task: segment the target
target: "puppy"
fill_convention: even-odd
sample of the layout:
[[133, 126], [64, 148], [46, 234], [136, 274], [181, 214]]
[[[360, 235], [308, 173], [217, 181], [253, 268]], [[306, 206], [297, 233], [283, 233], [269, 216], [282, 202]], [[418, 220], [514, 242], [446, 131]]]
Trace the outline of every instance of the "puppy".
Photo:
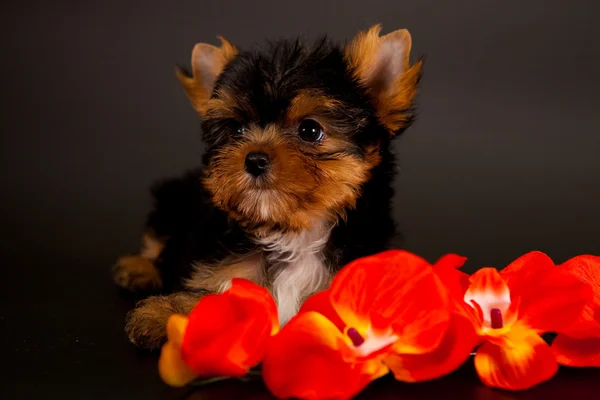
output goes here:
[[202, 43], [194, 46], [190, 73], [178, 67], [177, 75], [193, 107], [202, 118], [202, 128], [206, 149], [203, 159], [204, 168], [186, 173], [183, 177], [163, 182], [153, 188], [154, 208], [148, 217], [140, 252], [118, 260], [114, 269], [115, 283], [129, 290], [159, 293], [142, 301], [127, 316], [126, 333], [136, 346], [153, 349], [165, 341], [165, 324], [171, 313], [188, 313], [203, 294], [225, 292], [234, 277], [248, 279], [269, 289], [276, 300], [281, 323], [288, 321], [308, 296], [327, 287], [337, 270], [354, 259], [385, 250], [395, 230], [390, 211], [393, 158], [389, 144], [412, 123], [414, 101], [423, 61], [410, 65], [411, 36], [406, 29], [380, 36], [381, 26], [374, 26], [341, 47], [324, 38], [311, 45], [289, 40], [279, 41], [253, 51], [241, 51], [222, 37], [220, 47]]

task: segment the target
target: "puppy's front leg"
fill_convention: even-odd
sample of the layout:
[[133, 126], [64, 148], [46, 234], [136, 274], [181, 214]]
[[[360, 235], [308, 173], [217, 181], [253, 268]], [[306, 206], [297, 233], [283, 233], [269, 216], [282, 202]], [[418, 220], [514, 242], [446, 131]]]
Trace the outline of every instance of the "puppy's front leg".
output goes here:
[[163, 285], [161, 274], [155, 264], [164, 247], [164, 243], [148, 231], [143, 235], [141, 248], [138, 254], [124, 256], [118, 259], [113, 268], [113, 278], [116, 284], [123, 288], [133, 292], [148, 291], [153, 291], [161, 289]]
[[127, 317], [125, 330], [131, 342], [140, 348], [149, 349], [155, 349], [161, 346], [166, 340], [166, 324], [170, 316], [174, 314], [182, 314], [187, 315], [193, 308], [202, 296], [201, 292], [178, 292], [164, 296], [153, 296], [139, 302], [136, 308], [128, 313]]

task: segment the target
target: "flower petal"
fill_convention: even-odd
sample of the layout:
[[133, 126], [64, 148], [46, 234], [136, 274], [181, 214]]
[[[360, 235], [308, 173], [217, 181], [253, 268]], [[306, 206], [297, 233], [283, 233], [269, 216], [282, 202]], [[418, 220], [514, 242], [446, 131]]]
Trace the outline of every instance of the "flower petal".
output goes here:
[[506, 336], [505, 344], [501, 346], [491, 342], [484, 343], [477, 351], [474, 361], [477, 372], [482, 382], [488, 386], [510, 390], [524, 390], [552, 378], [558, 370], [558, 364], [550, 347], [533, 331], [522, 325], [517, 323]]
[[389, 367], [397, 380], [408, 382], [419, 382], [438, 378], [447, 374], [453, 371], [463, 364], [469, 357], [477, 343], [478, 338], [475, 327], [469, 318], [461, 314], [453, 314], [449, 330], [438, 348], [432, 352], [419, 355], [404, 355], [394, 354], [387, 356], [384, 360], [385, 364]]
[[298, 313], [303, 313], [313, 311], [317, 312], [324, 316], [337, 326], [340, 331], [343, 332], [345, 328], [345, 324], [334, 309], [330, 301], [331, 295], [329, 290], [318, 292], [308, 298], [301, 307]]
[[258, 364], [262, 359], [269, 339], [278, 329], [274, 302], [266, 290], [248, 281], [234, 279], [230, 290], [218, 295], [207, 295], [200, 300], [190, 314], [188, 326], [182, 344], [182, 356], [190, 368], [198, 375], [204, 377], [224, 376], [235, 377], [245, 375], [250, 368]]
[[331, 286], [331, 300], [333, 307], [347, 326], [355, 329], [364, 336], [370, 330], [376, 334], [389, 335], [389, 329], [400, 338], [399, 342], [403, 347], [403, 352], [415, 354], [429, 352], [439, 344], [447, 329], [449, 322], [448, 296], [442, 283], [425, 260], [409, 252], [398, 250], [391, 250], [353, 261], [341, 270], [334, 279]]
[[586, 304], [590, 302], [593, 296], [591, 287], [566, 271], [559, 268], [553, 268], [547, 271], [542, 270], [532, 273], [529, 279], [530, 283], [526, 291], [516, 294], [520, 300], [519, 317], [524, 323], [540, 332], [560, 332], [577, 320]]
[[444, 284], [452, 297], [458, 298], [462, 301], [465, 293], [469, 286], [469, 274], [463, 272], [459, 270], [468, 258], [454, 254], [446, 254], [433, 264], [433, 269]]
[[508, 285], [511, 292], [519, 292], [523, 289], [526, 290], [529, 283], [530, 283], [529, 278], [532, 273], [549, 270], [555, 267], [554, 263], [550, 257], [544, 253], [539, 251], [531, 251], [521, 256], [512, 262], [499, 273]]
[[271, 335], [275, 335], [279, 330], [279, 323], [277, 306], [274, 299], [268, 291], [268, 290], [248, 280], [239, 278], [233, 278], [230, 289], [226, 293], [241, 300], [247, 299], [259, 304], [256, 305], [264, 308], [267, 313], [271, 316], [271, 322], [272, 326]]
[[467, 257], [462, 256], [453, 253], [449, 253], [441, 257], [433, 264], [433, 268], [448, 269], [460, 269], [464, 264], [467, 260]]
[[167, 384], [174, 387], [183, 387], [196, 378], [196, 374], [192, 371], [182, 359], [181, 348], [171, 341], [167, 341], [162, 347], [158, 365], [159, 374], [162, 380]]
[[169, 317], [166, 327], [167, 335], [168, 340], [174, 343], [176, 346], [181, 347], [181, 346], [185, 332], [189, 323], [189, 319], [185, 316], [180, 314], [174, 314]]
[[552, 348], [559, 364], [572, 367], [600, 367], [600, 338], [578, 339], [569, 337], [563, 334], [559, 334], [552, 343]]
[[267, 387], [277, 398], [322, 399], [342, 399], [351, 398], [359, 392], [370, 382], [387, 373], [388, 369], [377, 358], [358, 363], [354, 358], [351, 343], [332, 322], [319, 313], [309, 311], [298, 315], [291, 319], [271, 341], [262, 365], [263, 377]]
[[587, 283], [592, 287], [593, 293], [593, 298], [585, 307], [578, 320], [565, 331], [568, 335], [574, 338], [591, 338], [593, 337], [600, 338], [600, 256], [582, 255], [570, 259], [560, 266], [560, 269], [568, 272], [583, 282]]
[[511, 303], [511, 294], [507, 285], [496, 269], [488, 267], [479, 270], [472, 275], [470, 279], [470, 285], [464, 297], [464, 301], [468, 304], [477, 303], [481, 311], [485, 326], [489, 328], [491, 325], [491, 315], [492, 309], [499, 309], [503, 315], [508, 311]]
[[453, 313], [459, 314], [463, 317], [469, 320], [471, 324], [479, 335], [482, 333], [483, 319], [483, 314], [480, 306], [476, 303], [468, 304], [461, 300], [459, 301], [457, 300], [452, 302], [451, 309]]
[[[581, 312], [586, 299], [590, 299], [591, 289], [585, 287], [566, 275], [567, 269], [557, 268], [549, 256], [539, 251], [534, 251], [521, 256], [501, 271], [501, 275], [508, 283], [512, 299], [520, 299], [519, 316], [524, 319], [529, 326], [541, 332], [555, 331], [561, 331], [573, 323]], [[562, 294], [558, 297], [556, 293]]]

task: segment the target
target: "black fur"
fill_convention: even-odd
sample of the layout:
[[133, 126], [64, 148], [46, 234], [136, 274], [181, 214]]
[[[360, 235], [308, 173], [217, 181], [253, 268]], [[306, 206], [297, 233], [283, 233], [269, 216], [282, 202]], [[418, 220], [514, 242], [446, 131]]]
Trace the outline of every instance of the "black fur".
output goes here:
[[[283, 117], [291, 101], [300, 89], [316, 89], [328, 96], [344, 103], [344, 113], [331, 117], [349, 127], [362, 126], [366, 120], [371, 124], [360, 130], [347, 129], [359, 147], [386, 140], [389, 135], [377, 122], [376, 112], [369, 102], [369, 97], [353, 76], [345, 63], [342, 50], [324, 38], [312, 46], [307, 46], [298, 40], [292, 41], [280, 41], [270, 44], [266, 49], [242, 52], [226, 66], [216, 83], [215, 92], [222, 88], [239, 96], [237, 112], [242, 118], [242, 123], [254, 123], [263, 127], [267, 124], [280, 121]], [[225, 142], [232, 139], [231, 130], [226, 129], [228, 121], [217, 119], [204, 120], [202, 125], [205, 141], [209, 147], [209, 152]]]
[[[243, 117], [245, 123], [253, 123], [261, 126], [281, 120], [292, 99], [300, 89], [314, 88], [344, 104], [343, 110], [332, 118], [346, 127], [353, 146], [348, 151], [360, 156], [367, 145], [380, 143], [382, 162], [374, 169], [371, 180], [365, 184], [355, 209], [347, 211], [347, 220], [339, 220], [324, 251], [334, 270], [357, 258], [385, 250], [395, 232], [395, 225], [390, 214], [394, 158], [390, 150], [390, 133], [378, 123], [376, 112], [365, 89], [361, 87], [345, 63], [342, 49], [323, 38], [312, 46], [305, 46], [299, 41], [281, 41], [272, 44], [265, 49], [241, 53], [228, 64], [216, 83], [215, 92], [222, 88], [239, 96], [237, 113]], [[167, 238], [163, 252], [156, 263], [162, 273], [166, 291], [180, 290], [182, 278], [188, 277], [192, 261], [210, 262], [220, 260], [232, 253], [246, 253], [256, 249], [256, 245], [236, 222], [229, 220], [226, 214], [214, 206], [207, 190], [201, 185], [202, 168], [178, 178], [161, 183], [154, 188], [155, 208], [148, 217], [147, 228], [161, 237]], [[209, 163], [213, 152], [225, 143], [236, 139], [229, 120], [207, 119], [202, 122], [203, 136], [207, 146], [204, 163]], [[325, 155], [319, 157], [335, 157], [335, 154]]]
[[154, 199], [154, 208], [148, 217], [146, 227], [160, 237], [166, 238], [165, 247], [155, 264], [160, 270], [165, 292], [182, 289], [182, 281], [190, 275], [192, 262], [197, 261], [210, 263], [223, 259], [232, 253], [241, 254], [247, 253], [256, 247], [234, 220], [230, 221], [225, 213], [212, 205], [209, 194], [201, 183], [202, 169], [187, 172], [183, 177], [166, 181], [156, 185], [152, 191]]

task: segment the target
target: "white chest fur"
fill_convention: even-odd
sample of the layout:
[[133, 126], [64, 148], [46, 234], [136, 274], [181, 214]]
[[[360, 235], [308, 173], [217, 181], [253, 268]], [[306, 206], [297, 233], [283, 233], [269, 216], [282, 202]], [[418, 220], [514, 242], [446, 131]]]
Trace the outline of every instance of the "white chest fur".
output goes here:
[[186, 286], [190, 289], [202, 289], [219, 293], [228, 289], [231, 285], [231, 279], [235, 277], [247, 279], [269, 288], [278, 306], [280, 324], [283, 325], [296, 314], [303, 301], [312, 294], [328, 287], [331, 280], [331, 273], [325, 264], [323, 249], [329, 238], [332, 229], [317, 223], [312, 230], [308, 230], [298, 233], [276, 233], [257, 239], [257, 243], [262, 245], [267, 254], [266, 259], [260, 254], [254, 254], [238, 259], [227, 259], [216, 265], [208, 265], [201, 263], [195, 263], [195, 269], [190, 279], [186, 281]]
[[269, 279], [272, 293], [277, 303], [281, 326], [296, 314], [303, 301], [312, 294], [328, 287], [331, 279], [331, 274], [325, 263], [323, 249], [329, 238], [331, 229], [318, 224], [312, 230], [308, 230], [298, 233], [283, 234], [279, 233], [262, 238], [258, 242], [264, 246], [269, 255], [267, 259], [269, 264]]

